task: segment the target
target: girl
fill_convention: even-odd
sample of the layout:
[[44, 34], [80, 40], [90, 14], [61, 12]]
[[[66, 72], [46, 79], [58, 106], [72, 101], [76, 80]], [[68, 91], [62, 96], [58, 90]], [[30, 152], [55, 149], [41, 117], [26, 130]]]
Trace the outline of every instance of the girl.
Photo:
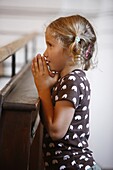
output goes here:
[[84, 70], [88, 70], [94, 64], [92, 61], [93, 54], [96, 41], [96, 36], [92, 26], [87, 19], [79, 15], [73, 15], [75, 16], [62, 17], [57, 19], [48, 25], [46, 29], [45, 36], [47, 47], [42, 57], [39, 53], [33, 60], [32, 65], [32, 72], [37, 90], [41, 101], [41, 114], [40, 112], [41, 119], [44, 125], [44, 129], [43, 150], [44, 154], [45, 170], [80, 170], [100, 169], [95, 162], [91, 152], [88, 147], [89, 129], [89, 113], [90, 91], [90, 86], [85, 74]]

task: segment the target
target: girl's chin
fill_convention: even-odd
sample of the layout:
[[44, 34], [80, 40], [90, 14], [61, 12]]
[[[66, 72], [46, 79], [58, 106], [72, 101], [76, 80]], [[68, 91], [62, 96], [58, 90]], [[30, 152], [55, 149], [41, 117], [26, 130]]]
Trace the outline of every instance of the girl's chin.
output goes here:
[[50, 72], [54, 73], [58, 73], [58, 71], [50, 66], [49, 64], [48, 67], [48, 68]]

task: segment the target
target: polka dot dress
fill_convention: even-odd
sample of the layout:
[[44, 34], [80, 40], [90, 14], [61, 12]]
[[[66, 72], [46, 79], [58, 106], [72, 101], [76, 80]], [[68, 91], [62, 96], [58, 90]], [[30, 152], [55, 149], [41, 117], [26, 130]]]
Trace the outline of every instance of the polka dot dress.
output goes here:
[[70, 101], [73, 105], [75, 109], [75, 112], [73, 118], [65, 135], [62, 139], [55, 141], [52, 140], [45, 129], [44, 130], [43, 148], [45, 165], [45, 169], [48, 170], [66, 170], [64, 169], [71, 170], [87, 170], [96, 164], [92, 156], [92, 152], [88, 149], [88, 143], [87, 141], [89, 137], [89, 112], [90, 90], [90, 86], [88, 81], [84, 72], [80, 70], [75, 70], [60, 79], [59, 79], [57, 84], [53, 87], [52, 93], [52, 97], [53, 105], [58, 101], [62, 100], [66, 100]]

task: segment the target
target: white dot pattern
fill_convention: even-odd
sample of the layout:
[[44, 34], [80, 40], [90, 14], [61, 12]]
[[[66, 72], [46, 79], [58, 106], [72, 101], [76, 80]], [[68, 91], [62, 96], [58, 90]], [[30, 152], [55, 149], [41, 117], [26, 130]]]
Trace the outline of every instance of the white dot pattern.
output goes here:
[[57, 170], [62, 170], [67, 169], [67, 167], [71, 169], [75, 169], [86, 170], [94, 165], [94, 160], [92, 156], [92, 152], [88, 149], [88, 145], [87, 140], [89, 136], [89, 109], [88, 109], [90, 98], [90, 86], [88, 81], [84, 72], [80, 70], [75, 70], [71, 73], [70, 73], [64, 77], [59, 79], [57, 84], [56, 85], [53, 89], [52, 93], [52, 97], [53, 105], [55, 105], [55, 101], [56, 102], [60, 100], [66, 100], [70, 101], [73, 105], [75, 109], [75, 113], [71, 123], [66, 134], [65, 135], [61, 140], [56, 141], [52, 141], [52, 140], [49, 136], [46, 130], [44, 128], [44, 141], [43, 146], [45, 165], [45, 169], [48, 170], [52, 169]]

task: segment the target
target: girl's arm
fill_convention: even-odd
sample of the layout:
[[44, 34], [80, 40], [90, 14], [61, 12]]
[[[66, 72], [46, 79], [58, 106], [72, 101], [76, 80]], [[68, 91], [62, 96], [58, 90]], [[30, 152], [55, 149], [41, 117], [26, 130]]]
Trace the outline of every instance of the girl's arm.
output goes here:
[[46, 97], [42, 99], [42, 102], [44, 113], [45, 118], [46, 122], [45, 120], [45, 125], [51, 138], [54, 140], [57, 140], [63, 138], [67, 131], [72, 120], [74, 113], [74, 109], [71, 103], [72, 102], [64, 101], [60, 101], [56, 102], [56, 104], [54, 108], [53, 107], [52, 103], [50, 98], [48, 98], [49, 96], [50, 95], [45, 95], [48, 96], [46, 99]]
[[34, 78], [35, 84], [37, 88], [39, 96], [40, 97], [44, 115], [44, 123], [47, 130], [50, 136], [53, 140], [57, 140], [63, 138], [66, 133], [72, 120], [74, 114], [74, 110], [75, 110], [71, 102], [67, 101], [57, 101], [54, 108], [51, 97], [51, 89], [58, 79], [58, 75], [52, 76], [50, 76], [45, 60], [39, 55], [33, 60], [32, 67], [32, 71]]

